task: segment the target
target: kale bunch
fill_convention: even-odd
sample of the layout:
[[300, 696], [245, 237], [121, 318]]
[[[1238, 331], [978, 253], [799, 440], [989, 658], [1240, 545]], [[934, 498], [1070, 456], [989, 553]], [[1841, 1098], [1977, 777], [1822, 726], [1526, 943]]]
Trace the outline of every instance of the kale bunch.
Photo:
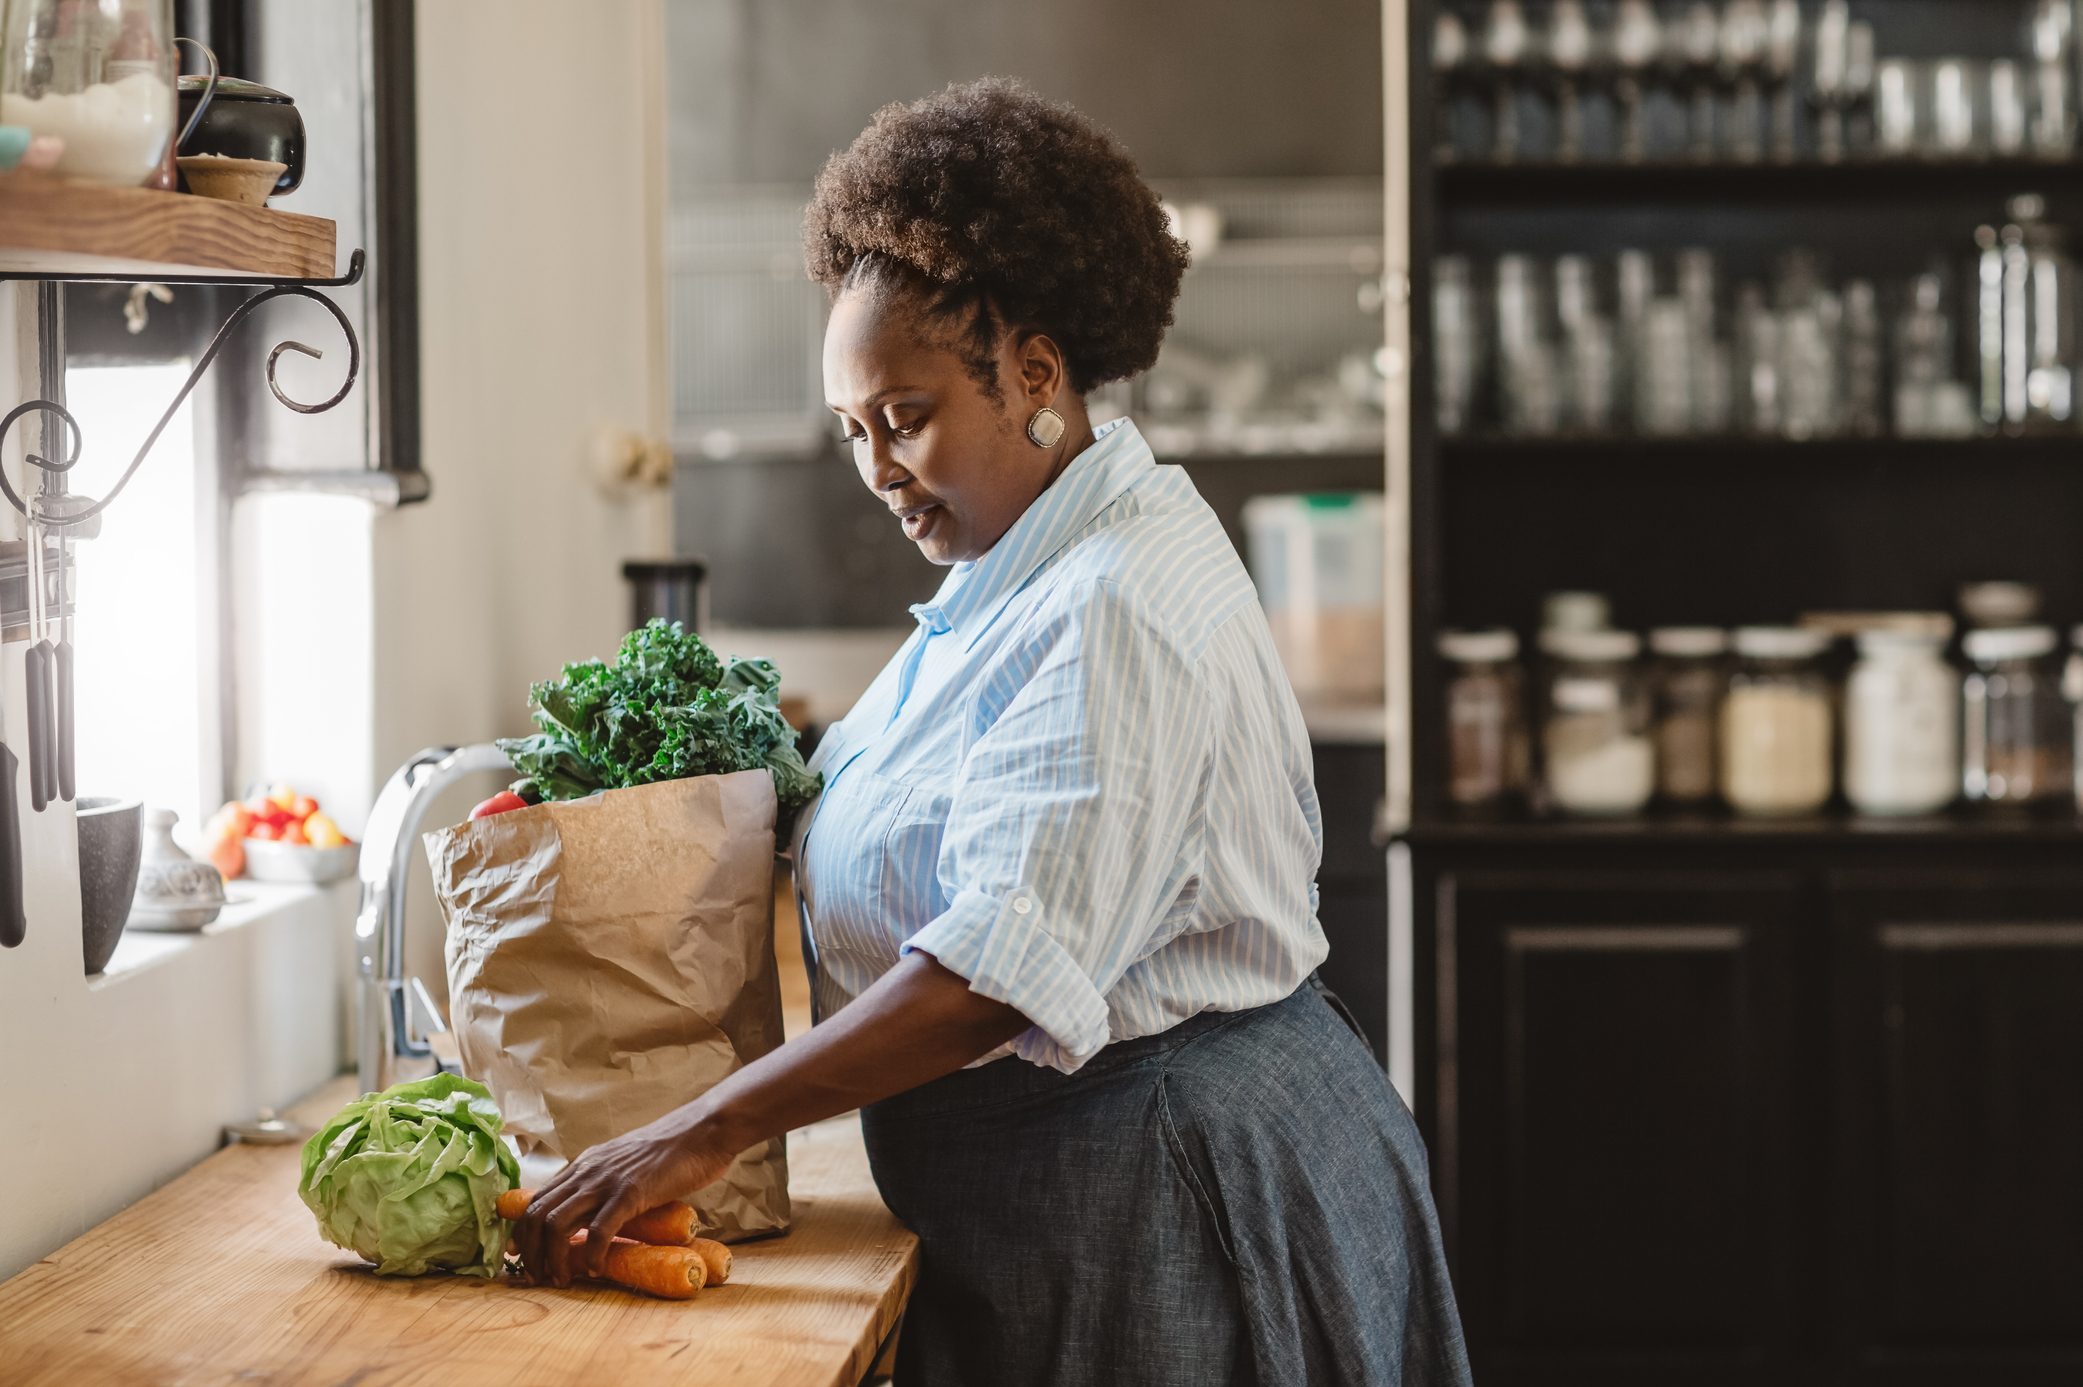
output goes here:
[[765, 768], [773, 774], [779, 803], [778, 831], [785, 834], [796, 812], [818, 793], [822, 780], [809, 772], [796, 746], [796, 733], [778, 711], [779, 673], [769, 661], [748, 659], [720, 660], [701, 638], [678, 623], [655, 619], [625, 637], [614, 662], [591, 661], [565, 665], [559, 679], [531, 685], [530, 704], [537, 734], [497, 742], [519, 774], [511, 789], [532, 802], [579, 799], [600, 791], [673, 779]]

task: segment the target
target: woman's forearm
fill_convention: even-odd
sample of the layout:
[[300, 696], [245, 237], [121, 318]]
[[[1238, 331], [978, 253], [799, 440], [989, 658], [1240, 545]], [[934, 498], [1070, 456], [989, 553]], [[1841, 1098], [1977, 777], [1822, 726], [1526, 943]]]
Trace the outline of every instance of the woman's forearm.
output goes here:
[[972, 992], [966, 980], [923, 953], [912, 953], [830, 1019], [731, 1076], [693, 1104], [702, 1127], [737, 1151], [782, 1133], [881, 1100], [956, 1071], [1022, 1033], [1032, 1024], [1017, 1009]]

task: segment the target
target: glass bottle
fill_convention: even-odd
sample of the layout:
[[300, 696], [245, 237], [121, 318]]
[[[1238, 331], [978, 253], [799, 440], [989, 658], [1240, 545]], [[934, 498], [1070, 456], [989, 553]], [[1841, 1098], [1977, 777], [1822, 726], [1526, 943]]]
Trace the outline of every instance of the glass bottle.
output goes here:
[[1508, 629], [1442, 633], [1438, 648], [1448, 664], [1445, 699], [1448, 718], [1448, 799], [1455, 809], [1465, 812], [1496, 812], [1513, 803], [1525, 790], [1528, 755], [1523, 676], [1518, 662], [1519, 638]]
[[1677, 627], [1652, 631], [1649, 645], [1657, 661], [1652, 675], [1658, 799], [1673, 807], [1698, 808], [1714, 800], [1718, 788], [1717, 757], [1718, 723], [1727, 680], [1725, 662], [1728, 640], [1726, 633], [1716, 628]]
[[1951, 633], [1951, 620], [1936, 614], [1922, 629], [1869, 630], [1858, 635], [1859, 658], [1847, 679], [1845, 702], [1845, 795], [1854, 810], [1885, 817], [1939, 812], [1956, 799], [1960, 791], [1959, 674], [1944, 656]]
[[1721, 723], [1723, 795], [1733, 810], [1751, 816], [1780, 817], [1813, 813], [1828, 803], [1833, 787], [1833, 709], [1830, 685], [1818, 662], [1829, 641], [1820, 633], [1792, 628], [1758, 627], [1738, 629], [1733, 644], [1740, 663], [1731, 678]]
[[2055, 667], [2056, 632], [2045, 625], [1968, 631], [1962, 642], [1970, 667], [1963, 683], [1963, 791], [1969, 802], [1990, 807], [2027, 809], [2071, 792], [2073, 759], [2069, 710], [2062, 696], [2060, 671]]
[[1542, 736], [1545, 788], [1549, 802], [1563, 814], [1605, 817], [1639, 813], [1653, 796], [1655, 763], [1647, 685], [1639, 663], [1640, 638], [1626, 631], [1552, 631], [1543, 636], [1543, 651], [1551, 665], [1545, 691]]
[[172, 0], [15, 0], [7, 7], [4, 68], [0, 68], [0, 124], [27, 127], [34, 135], [63, 141], [54, 172], [70, 178], [127, 186], [141, 185], [157, 173], [173, 134], [177, 108], [174, 79]]

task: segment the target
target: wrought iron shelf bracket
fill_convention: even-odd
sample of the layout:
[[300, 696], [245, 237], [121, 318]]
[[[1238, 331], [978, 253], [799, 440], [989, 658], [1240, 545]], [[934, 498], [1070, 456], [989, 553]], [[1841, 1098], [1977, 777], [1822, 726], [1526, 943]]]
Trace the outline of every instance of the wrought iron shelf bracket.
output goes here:
[[[259, 287], [259, 291], [233, 308], [123, 473], [105, 496], [87, 503], [82, 497], [53, 514], [40, 501], [34, 513], [0, 468], [0, 493], [10, 505], [41, 529], [69, 531], [93, 521], [120, 494], [213, 363], [230, 336], [258, 307], [277, 298], [305, 298], [320, 305], [335, 319], [347, 343], [348, 359], [344, 381], [329, 398], [308, 404], [289, 396], [277, 381], [277, 362], [285, 351], [323, 360], [323, 351], [293, 339], [276, 343], [265, 359], [265, 378], [271, 392], [284, 407], [302, 414], [322, 413], [340, 404], [352, 390], [361, 369], [361, 347], [350, 320], [336, 304], [317, 290], [353, 286], [361, 280], [365, 266], [364, 250], [353, 251], [347, 274], [339, 278], [274, 280], [207, 275], [195, 276], [0, 273], [0, 280], [82, 283], [152, 283]], [[71, 439], [63, 460], [54, 460], [30, 451], [25, 461], [47, 474], [60, 478], [77, 464], [83, 437], [77, 420], [61, 403], [39, 398], [16, 406], [0, 419], [0, 452], [3, 456], [8, 430], [27, 413], [45, 413], [63, 420]]]

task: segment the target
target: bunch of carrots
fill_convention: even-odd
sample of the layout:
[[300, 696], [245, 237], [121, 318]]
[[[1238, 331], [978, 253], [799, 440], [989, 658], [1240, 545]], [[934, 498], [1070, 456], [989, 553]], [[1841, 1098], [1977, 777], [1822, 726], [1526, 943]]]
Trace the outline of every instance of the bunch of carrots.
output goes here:
[[[727, 1280], [733, 1263], [730, 1249], [716, 1241], [695, 1236], [695, 1214], [691, 1206], [676, 1202], [653, 1208], [630, 1221], [613, 1241], [603, 1268], [605, 1279], [625, 1287], [668, 1299], [692, 1299], [707, 1285], [719, 1285]], [[516, 1220], [526, 1212], [535, 1192], [517, 1188], [499, 1196], [496, 1209], [501, 1219]], [[583, 1229], [572, 1236], [574, 1244], [583, 1242], [587, 1235]]]

